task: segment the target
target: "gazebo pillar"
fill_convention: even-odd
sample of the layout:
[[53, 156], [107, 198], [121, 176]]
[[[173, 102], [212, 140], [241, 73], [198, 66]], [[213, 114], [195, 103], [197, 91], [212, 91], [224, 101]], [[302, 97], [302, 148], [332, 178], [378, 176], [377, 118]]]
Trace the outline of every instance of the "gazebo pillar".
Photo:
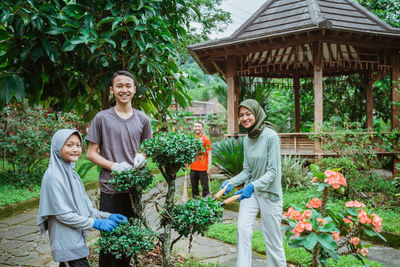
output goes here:
[[299, 76], [295, 76], [293, 79], [294, 95], [295, 114], [295, 132], [299, 132], [301, 131], [300, 118], [300, 80]]
[[228, 56], [227, 60], [226, 69], [227, 94], [227, 129], [228, 135], [233, 136], [236, 131], [237, 133], [239, 128], [238, 121], [238, 115], [239, 85], [239, 81], [238, 76], [235, 75], [235, 60], [234, 56]]
[[[399, 93], [400, 87], [399, 82], [400, 76], [400, 60], [399, 51], [400, 50], [397, 49], [393, 50], [392, 61], [392, 90], [391, 95], [392, 103], [400, 103], [400, 91]], [[397, 129], [395, 128], [400, 128], [400, 119], [399, 106], [395, 105], [392, 105], [391, 118], [391, 122], [392, 130]], [[396, 175], [400, 172], [400, 170], [395, 167], [400, 161], [399, 157], [396, 154], [394, 157], [393, 174]]]
[[[313, 44], [313, 57], [314, 79], [314, 131], [317, 132], [321, 129], [323, 122], [323, 82], [322, 53], [322, 43], [318, 42]], [[322, 153], [321, 140], [314, 140], [314, 151], [315, 157], [316, 163], [321, 156], [322, 158]]]
[[366, 87], [366, 121], [367, 127], [371, 132], [373, 129], [373, 86], [374, 82], [371, 71], [370, 73], [369, 71], [368, 73], [366, 73], [365, 81]]

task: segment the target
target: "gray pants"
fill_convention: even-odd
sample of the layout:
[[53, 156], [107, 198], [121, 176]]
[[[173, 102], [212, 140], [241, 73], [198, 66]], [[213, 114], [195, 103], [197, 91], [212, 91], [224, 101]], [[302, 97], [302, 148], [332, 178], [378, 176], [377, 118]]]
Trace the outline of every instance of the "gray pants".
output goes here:
[[253, 194], [250, 198], [241, 200], [238, 218], [238, 254], [236, 267], [250, 267], [252, 262], [252, 245], [253, 225], [260, 210], [261, 216], [262, 229], [265, 241], [267, 262], [266, 266], [271, 267], [279, 267], [286, 266], [286, 260], [282, 240], [282, 235], [280, 230], [281, 226], [282, 206], [282, 201], [273, 201]]

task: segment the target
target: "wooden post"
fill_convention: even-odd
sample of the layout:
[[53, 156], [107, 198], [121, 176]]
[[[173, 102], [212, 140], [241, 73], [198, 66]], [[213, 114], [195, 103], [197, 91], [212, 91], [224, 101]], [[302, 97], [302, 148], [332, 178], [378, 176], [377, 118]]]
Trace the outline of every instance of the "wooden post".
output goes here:
[[[322, 57], [323, 53], [322, 52], [322, 42], [313, 43], [313, 57], [314, 79], [314, 132], [318, 132], [322, 126], [323, 122], [323, 84], [322, 77], [323, 79]], [[314, 143], [314, 151], [316, 163], [322, 155], [321, 140], [316, 140]]]
[[[397, 49], [393, 50], [392, 61], [392, 90], [391, 95], [392, 103], [400, 103], [400, 87], [399, 83], [400, 75], [400, 60], [399, 51], [400, 50]], [[391, 117], [391, 122], [392, 130], [400, 128], [400, 119], [399, 106], [392, 104]], [[400, 161], [399, 157], [395, 155], [394, 157], [393, 168], [393, 174], [396, 175], [400, 172], [400, 170], [395, 167]]]
[[227, 95], [227, 117], [228, 123], [227, 127], [228, 135], [233, 136], [238, 130], [238, 113], [239, 87], [239, 83], [238, 76], [236, 76], [234, 72], [235, 70], [235, 60], [234, 56], [228, 56], [226, 68]]
[[300, 118], [300, 78], [297, 76], [296, 75], [293, 79], [294, 95], [295, 113], [295, 132], [299, 132], [301, 131]]
[[367, 127], [369, 131], [373, 131], [373, 87], [374, 81], [372, 77], [372, 73], [370, 72], [369, 72], [367, 73], [366, 74], [365, 80], [366, 84], [366, 119]]

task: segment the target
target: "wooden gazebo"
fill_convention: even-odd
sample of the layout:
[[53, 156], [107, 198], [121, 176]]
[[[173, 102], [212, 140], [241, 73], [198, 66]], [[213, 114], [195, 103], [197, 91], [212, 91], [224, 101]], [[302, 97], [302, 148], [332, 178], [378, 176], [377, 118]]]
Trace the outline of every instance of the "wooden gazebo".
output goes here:
[[[376, 78], [391, 75], [393, 81], [399, 81], [400, 57], [400, 29], [393, 28], [356, 2], [351, 0], [269, 0], [235, 32], [229, 37], [217, 40], [193, 45], [187, 48], [204, 72], [210, 74], [219, 73], [227, 81], [228, 119], [228, 136], [238, 131], [237, 111], [239, 90], [239, 76], [271, 78], [292, 78], [295, 101], [295, 133], [291, 133], [291, 143], [301, 140], [300, 125], [300, 78], [314, 78], [314, 119], [315, 131], [319, 130], [323, 121], [323, 76], [335, 76], [362, 73], [366, 76], [366, 106], [367, 126], [373, 129], [373, 106], [372, 89]], [[320, 142], [315, 141], [306, 153], [318, 157], [323, 155]], [[399, 107], [393, 105], [391, 111], [392, 128], [399, 128]], [[400, 101], [398, 83], [393, 83], [391, 97], [392, 101]], [[282, 148], [286, 144], [282, 138]]]

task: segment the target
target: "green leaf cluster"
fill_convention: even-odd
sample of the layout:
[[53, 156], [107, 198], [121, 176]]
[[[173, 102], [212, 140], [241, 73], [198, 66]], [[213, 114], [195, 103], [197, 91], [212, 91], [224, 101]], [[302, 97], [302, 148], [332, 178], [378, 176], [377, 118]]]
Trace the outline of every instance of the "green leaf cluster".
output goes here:
[[222, 221], [223, 209], [219, 203], [219, 202], [210, 198], [195, 198], [197, 199], [192, 199], [180, 205], [175, 205], [175, 206], [172, 212], [172, 228], [180, 234], [186, 237], [193, 234], [199, 234], [204, 235], [211, 225]]
[[243, 137], [239, 137], [238, 139], [230, 138], [223, 140], [213, 144], [212, 154], [213, 156], [213, 164], [222, 171], [222, 172], [230, 177], [232, 177], [238, 174], [242, 171], [244, 158]]
[[154, 177], [151, 172], [148, 168], [132, 169], [124, 171], [118, 172], [112, 171], [112, 178], [107, 182], [114, 185], [116, 190], [121, 192], [126, 191], [133, 187], [137, 191], [141, 192], [147, 188], [153, 181]]
[[151, 139], [143, 141], [142, 148], [146, 156], [152, 158], [153, 162], [155, 162], [166, 180], [174, 180], [176, 174], [180, 168], [195, 161], [197, 155], [204, 156], [205, 152], [203, 146], [203, 142], [191, 135], [186, 135], [182, 133], [167, 132], [161, 132]]
[[116, 227], [111, 233], [105, 232], [102, 233], [101, 237], [97, 240], [96, 245], [98, 246], [98, 250], [108, 254], [112, 254], [118, 259], [122, 257], [128, 257], [151, 250], [155, 247], [155, 242], [156, 234], [152, 230], [142, 227], [140, 221], [132, 218], [125, 224], [121, 224]]

